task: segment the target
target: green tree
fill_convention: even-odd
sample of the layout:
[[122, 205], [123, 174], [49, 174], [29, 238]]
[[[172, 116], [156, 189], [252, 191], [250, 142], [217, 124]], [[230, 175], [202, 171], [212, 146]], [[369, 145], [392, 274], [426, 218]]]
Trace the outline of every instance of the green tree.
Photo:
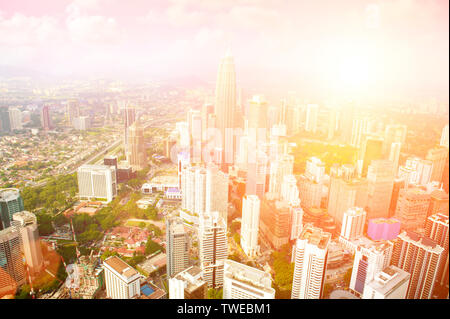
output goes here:
[[223, 289], [217, 289], [209, 288], [207, 294], [207, 299], [223, 299]]

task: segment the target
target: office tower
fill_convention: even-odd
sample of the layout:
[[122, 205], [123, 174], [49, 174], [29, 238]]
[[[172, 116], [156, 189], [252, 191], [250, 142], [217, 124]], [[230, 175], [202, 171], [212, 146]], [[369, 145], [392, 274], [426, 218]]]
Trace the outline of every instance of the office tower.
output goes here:
[[446, 147], [448, 150], [449, 146], [449, 124], [445, 125], [442, 131], [440, 142], [440, 146]]
[[104, 260], [103, 264], [107, 297], [111, 299], [132, 299], [140, 296], [140, 281], [141, 275], [133, 268], [117, 256], [111, 256]]
[[5, 229], [11, 226], [11, 222], [13, 217], [13, 214], [24, 210], [24, 205], [23, 200], [18, 189], [12, 188], [7, 188], [5, 189], [0, 189], [0, 230]]
[[38, 229], [37, 221], [36, 217], [33, 213], [26, 211], [21, 211], [23, 212], [18, 212], [13, 215], [13, 220], [20, 223], [19, 229], [20, 229], [22, 244], [23, 251], [28, 268], [31, 273], [38, 273], [42, 268], [44, 263]]
[[111, 166], [115, 168], [116, 172], [116, 177], [117, 175], [118, 163], [118, 159], [116, 155], [108, 155], [110, 156], [105, 156], [103, 161], [103, 165], [107, 166]]
[[440, 263], [438, 267], [436, 278], [436, 283], [441, 286], [446, 286], [447, 290], [449, 286], [449, 216], [441, 213], [437, 213], [428, 217], [426, 222], [425, 231], [425, 236], [431, 239], [444, 249], [442, 255]]
[[117, 192], [116, 172], [114, 167], [102, 165], [86, 165], [86, 164], [79, 167], [77, 171], [79, 194], [80, 199], [95, 200], [102, 200], [108, 203], [116, 196]]
[[15, 294], [17, 288], [24, 284], [26, 281], [26, 273], [22, 259], [21, 244], [21, 236], [19, 228], [15, 225], [0, 231], [0, 297], [1, 297], [7, 294]]
[[399, 195], [395, 216], [400, 221], [402, 230], [417, 230], [424, 227], [427, 216], [428, 209], [430, 202], [430, 195], [424, 189], [413, 187], [415, 188], [401, 189]]
[[41, 120], [42, 128], [46, 131], [51, 130], [53, 127], [50, 114], [49, 106], [48, 105], [44, 105], [41, 112]]
[[[254, 96], [249, 102], [249, 111], [247, 115], [247, 120], [248, 122], [247, 127], [250, 129], [264, 129], [264, 133], [266, 134], [265, 130], [270, 127], [267, 126], [268, 120], [267, 114], [268, 112], [268, 104], [264, 97], [260, 96]], [[257, 140], [260, 137], [257, 131]]]
[[392, 143], [399, 143], [404, 144], [406, 139], [407, 131], [407, 126], [405, 125], [398, 124], [394, 125], [387, 125], [385, 129], [384, 136], [383, 151], [382, 149], [383, 156], [388, 157], [389, 153]]
[[271, 197], [271, 193], [267, 193], [265, 199], [261, 201], [260, 220], [260, 237], [268, 244], [275, 249], [280, 249], [285, 244], [289, 242], [290, 234], [291, 233], [290, 220], [291, 213], [289, 204], [284, 201], [278, 201]]
[[260, 199], [255, 195], [245, 195], [243, 199], [242, 208], [241, 236], [240, 241], [241, 246], [245, 254], [250, 257], [255, 257], [259, 249], [258, 242], [259, 225], [260, 209]]
[[281, 197], [281, 189], [284, 177], [288, 175], [292, 175], [293, 171], [294, 157], [291, 155], [285, 154], [279, 156], [275, 161], [270, 164], [269, 192], [274, 193], [276, 196]]
[[381, 217], [388, 217], [390, 204], [393, 188], [394, 181], [393, 164], [390, 160], [374, 160], [369, 167], [367, 176], [368, 186], [367, 211], [369, 219]]
[[272, 286], [272, 280], [271, 275], [263, 271], [229, 259], [227, 259], [224, 264], [224, 273], [223, 296], [224, 299], [275, 299], [275, 290]]
[[9, 108], [9, 112], [10, 124], [11, 130], [21, 130], [23, 129], [22, 122], [22, 115], [21, 111], [17, 108]]
[[399, 220], [395, 218], [376, 218], [369, 220], [367, 234], [369, 238], [375, 241], [384, 240], [392, 240], [396, 238], [400, 232], [401, 224]]
[[402, 178], [398, 178], [394, 179], [393, 191], [392, 192], [391, 201], [389, 209], [389, 217], [391, 217], [395, 215], [396, 208], [398, 200], [399, 193], [401, 189], [405, 187], [405, 180]]
[[128, 148], [127, 159], [128, 163], [133, 169], [137, 170], [141, 170], [147, 166], [147, 157], [144, 140], [144, 130], [139, 121], [139, 120], [133, 123], [128, 129]]
[[224, 266], [224, 262], [228, 256], [228, 244], [226, 234], [227, 233], [226, 224], [217, 211], [210, 213], [199, 218], [199, 230], [198, 234], [199, 238], [199, 259], [201, 268], [203, 272], [203, 278], [208, 283], [208, 287], [217, 288], [223, 286]]
[[228, 212], [228, 199], [229, 177], [225, 172], [220, 171], [216, 165], [207, 165], [207, 177], [206, 184], [207, 194], [206, 203], [206, 212], [218, 212], [220, 217], [224, 219], [225, 225], [227, 224]]
[[325, 172], [325, 164], [318, 158], [313, 157], [308, 159], [306, 165], [306, 170], [304, 174], [300, 175], [299, 182], [299, 190], [302, 207], [310, 208], [313, 207], [321, 207], [323, 183]]
[[409, 157], [406, 161], [405, 165], [400, 167], [398, 171], [398, 177], [405, 180], [405, 185], [406, 187], [411, 184], [420, 185], [427, 185], [431, 181], [433, 165], [432, 161], [428, 160], [424, 160], [417, 157]]
[[411, 275], [407, 272], [395, 266], [390, 265], [377, 274], [376, 274], [374, 279], [365, 285], [364, 293], [361, 299], [406, 299], [406, 296], [410, 280]]
[[128, 104], [128, 102], [126, 102], [124, 109], [123, 107], [124, 129], [124, 148], [125, 154], [128, 154], [129, 142], [128, 133], [128, 129], [136, 120], [136, 109]]
[[281, 200], [289, 203], [289, 205], [294, 206], [300, 206], [299, 191], [297, 185], [297, 181], [294, 175], [286, 175], [283, 177], [283, 181], [281, 185]]
[[397, 142], [391, 144], [389, 155], [389, 160], [393, 162], [394, 164], [394, 172], [395, 174], [398, 170], [399, 159], [400, 155], [401, 147], [402, 144]]
[[3, 133], [7, 133], [11, 131], [10, 118], [9, 112], [9, 108], [7, 107], [0, 107], [0, 132]]
[[307, 224], [298, 238], [293, 249], [292, 258], [295, 262], [293, 279], [291, 299], [320, 299], [322, 295], [328, 254], [328, 246], [331, 240], [331, 234], [313, 226], [311, 224]]
[[343, 216], [346, 211], [352, 207], [365, 207], [367, 202], [367, 181], [360, 179], [354, 178], [354, 167], [351, 165], [343, 165], [340, 167], [336, 165], [330, 168], [330, 181], [328, 199], [328, 214], [333, 217], [337, 223], [341, 224], [343, 220]]
[[356, 148], [360, 148], [364, 137], [368, 130], [368, 119], [366, 118], [356, 118], [353, 120], [352, 127], [352, 133], [351, 138], [350, 145]]
[[224, 149], [223, 163], [224, 163], [223, 169], [227, 170], [228, 165], [233, 163], [234, 157], [233, 134], [234, 122], [233, 124], [236, 105], [236, 78], [234, 60], [229, 51], [221, 60], [218, 70], [215, 93], [215, 104], [216, 126], [219, 130], [221, 135], [221, 145], [217, 145]]
[[227, 220], [228, 198], [228, 175], [218, 170], [217, 166], [211, 165], [207, 167], [199, 166], [185, 165], [182, 169], [181, 176], [182, 208], [192, 213], [198, 214], [200, 216], [208, 212], [214, 211], [218, 211], [220, 215], [225, 221]]
[[267, 165], [268, 159], [265, 153], [260, 151], [256, 151], [256, 153], [252, 156], [249, 155], [247, 176], [246, 187], [246, 195], [257, 195], [261, 201], [264, 197], [266, 185], [266, 181]]
[[202, 129], [202, 141], [206, 141], [208, 137], [207, 134], [207, 129], [210, 128], [214, 127], [214, 125], [211, 125], [210, 120], [210, 115], [214, 115], [214, 105], [211, 103], [204, 103], [202, 107], [201, 113]]
[[66, 106], [66, 120], [68, 125], [71, 126], [73, 125], [73, 120], [76, 118], [80, 117], [80, 110], [78, 100], [68, 100]]
[[359, 296], [363, 296], [366, 285], [375, 278], [375, 275], [390, 265], [390, 263], [393, 251], [393, 244], [390, 242], [367, 242], [369, 243], [364, 243], [356, 247], [354, 260], [349, 289]]
[[292, 206], [291, 204], [290, 209], [290, 219], [291, 229], [290, 236], [289, 240], [291, 241], [296, 240], [301, 233], [303, 229], [303, 217], [304, 213], [303, 209], [299, 206]]
[[207, 295], [207, 284], [202, 278], [202, 272], [200, 268], [196, 266], [191, 266], [176, 275], [168, 280], [169, 288], [169, 299], [206, 299]]
[[189, 237], [187, 232], [185, 229], [181, 220], [173, 216], [169, 216], [166, 220], [166, 243], [167, 273], [168, 277], [173, 277], [178, 273], [189, 267]]
[[440, 246], [434, 241], [427, 237], [411, 231], [403, 231], [398, 237], [394, 247], [393, 260], [392, 264], [411, 274], [410, 284], [408, 288], [407, 299], [431, 299], [441, 260], [444, 248]]
[[368, 168], [372, 163], [372, 161], [379, 160], [382, 158], [382, 152], [383, 140], [382, 138], [374, 137], [370, 137], [370, 136], [365, 139], [362, 152], [362, 158], [363, 162], [362, 167], [362, 176], [364, 176], [365, 177], [368, 173]]
[[78, 116], [80, 117], [73, 118], [72, 121], [73, 128], [77, 130], [87, 130], [91, 128], [91, 121], [89, 117], [87, 116]]
[[190, 144], [190, 139], [189, 126], [187, 122], [177, 122], [176, 125], [176, 131], [178, 135], [180, 148], [184, 149], [189, 150]]
[[433, 163], [432, 168], [433, 166], [431, 177], [431, 181], [436, 181], [440, 182], [442, 181], [443, 173], [445, 169], [446, 163], [448, 160], [449, 148], [444, 147], [440, 146], [442, 147], [437, 147], [429, 150], [427, 154], [426, 159], [431, 161]]
[[314, 104], [308, 104], [306, 110], [306, 114], [305, 131], [309, 132], [316, 133], [317, 129], [318, 121], [318, 105]]
[[439, 190], [435, 190], [430, 193], [430, 203], [428, 209], [427, 216], [430, 216], [436, 214], [444, 214], [449, 215], [449, 194], [444, 191], [445, 190], [440, 189]]
[[366, 217], [366, 213], [363, 208], [354, 207], [347, 210], [344, 214], [342, 223], [341, 232], [340, 236], [348, 240], [352, 240], [362, 236], [363, 234]]

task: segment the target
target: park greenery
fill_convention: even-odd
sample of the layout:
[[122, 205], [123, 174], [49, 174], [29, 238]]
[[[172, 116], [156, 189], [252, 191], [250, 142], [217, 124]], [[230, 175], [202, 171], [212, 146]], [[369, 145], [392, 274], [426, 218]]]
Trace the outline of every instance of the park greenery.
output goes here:
[[286, 244], [278, 251], [273, 251], [271, 257], [272, 267], [275, 273], [273, 286], [276, 292], [276, 299], [290, 299], [291, 295], [293, 275], [294, 269], [294, 264], [290, 262], [291, 258], [291, 254], [290, 245]]
[[217, 289], [209, 288], [207, 292], [207, 299], [223, 299], [223, 289]]

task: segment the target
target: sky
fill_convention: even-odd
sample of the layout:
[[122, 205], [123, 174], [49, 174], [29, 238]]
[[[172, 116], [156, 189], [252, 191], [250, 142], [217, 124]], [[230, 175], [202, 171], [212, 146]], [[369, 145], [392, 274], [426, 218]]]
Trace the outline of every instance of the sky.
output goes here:
[[408, 92], [416, 91], [448, 93], [449, 77], [449, 2], [445, 0], [321, 0], [317, 1], [287, 0], [150, 0], [0, 0], [0, 72], [17, 68], [39, 72], [53, 76], [71, 77], [78, 76], [133, 77], [159, 79], [198, 79], [214, 83], [220, 59], [229, 47], [235, 59], [238, 84], [249, 85], [260, 83], [272, 86], [324, 92], [376, 92], [383, 94], [395, 91]]

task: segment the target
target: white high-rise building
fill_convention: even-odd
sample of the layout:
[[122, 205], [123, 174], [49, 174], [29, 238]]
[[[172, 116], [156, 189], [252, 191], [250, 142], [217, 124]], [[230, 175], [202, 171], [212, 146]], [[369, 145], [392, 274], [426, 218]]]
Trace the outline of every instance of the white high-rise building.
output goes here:
[[0, 297], [7, 295], [14, 295], [16, 292], [18, 287], [26, 283], [26, 274], [22, 257], [21, 246], [22, 246], [20, 230], [17, 226], [18, 222], [12, 221], [13, 225], [0, 231]]
[[202, 166], [193, 166], [187, 165], [182, 168], [181, 175], [182, 208], [190, 212], [198, 215], [199, 217], [206, 213], [213, 211], [218, 211], [223, 219], [227, 221], [228, 197], [228, 175], [220, 171], [214, 165], [210, 165], [206, 168]]
[[93, 200], [91, 199], [103, 200], [109, 203], [116, 196], [117, 192], [116, 171], [114, 166], [100, 165], [83, 165], [78, 168], [77, 172], [79, 192], [80, 199], [84, 199]]
[[291, 225], [291, 233], [290, 240], [292, 241], [297, 239], [300, 235], [302, 231], [303, 227], [303, 217], [304, 213], [303, 209], [299, 206], [292, 206], [290, 207], [291, 219], [290, 217]]
[[221, 59], [217, 75], [215, 95], [215, 104], [216, 126], [219, 130], [221, 134], [222, 144], [217, 146], [225, 150], [222, 159], [226, 164], [232, 164], [234, 157], [233, 137], [234, 138], [232, 129], [235, 127], [234, 118], [236, 110], [236, 78], [234, 60], [229, 51], [227, 51], [226, 55]]
[[275, 299], [275, 290], [272, 286], [272, 280], [271, 275], [263, 271], [228, 259], [224, 264], [224, 274], [223, 297], [225, 299]]
[[377, 273], [374, 279], [365, 285], [364, 293], [361, 299], [406, 299], [406, 296], [410, 280], [411, 275], [407, 272], [393, 265], [391, 265], [381, 271], [382, 272]]
[[366, 213], [363, 208], [354, 207], [349, 209], [344, 213], [343, 218], [341, 232], [340, 236], [347, 240], [352, 240], [356, 238], [361, 237], [363, 234], [366, 217]]
[[394, 182], [394, 174], [393, 170], [394, 166], [393, 162], [386, 160], [373, 160], [370, 165], [369, 164], [367, 178], [368, 183], [367, 214], [368, 219], [383, 217], [389, 217], [389, 210], [393, 188]]
[[364, 137], [368, 130], [368, 119], [366, 118], [355, 118], [354, 120], [353, 118], [352, 129], [352, 133], [350, 145], [357, 148], [360, 148], [362, 144], [363, 138]]
[[316, 104], [308, 104], [307, 106], [306, 115], [305, 131], [310, 132], [315, 133], [317, 129], [318, 119], [318, 105]]
[[286, 175], [291, 175], [293, 172], [294, 156], [286, 154], [278, 157], [275, 161], [270, 164], [270, 171], [269, 192], [281, 197], [281, 191], [283, 180]]
[[26, 211], [21, 211], [23, 212], [18, 212], [13, 215], [13, 220], [20, 223], [20, 229], [22, 240], [22, 248], [28, 268], [31, 273], [38, 273], [42, 269], [44, 261], [42, 251], [39, 235], [37, 221], [36, 217], [33, 213]]
[[309, 224], [307, 224], [297, 240], [292, 255], [295, 264], [294, 271], [291, 299], [320, 299], [322, 295], [328, 252], [328, 246], [331, 240], [331, 234]]
[[204, 280], [208, 283], [208, 286], [213, 288], [222, 287], [223, 283], [224, 267], [224, 262], [228, 256], [228, 243], [226, 233], [227, 233], [226, 224], [220, 216], [218, 212], [212, 212], [202, 216], [199, 220], [199, 229], [198, 233], [199, 241], [199, 258]]
[[242, 208], [241, 236], [240, 242], [245, 254], [250, 257], [254, 257], [259, 250], [258, 241], [259, 228], [260, 208], [260, 200], [258, 196], [254, 195], [245, 195], [243, 199]]
[[354, 261], [350, 283], [349, 287], [356, 295], [361, 296], [363, 295], [366, 284], [374, 279], [375, 275], [390, 265], [390, 263], [393, 251], [393, 244], [390, 242], [385, 242], [381, 241], [379, 242], [370, 242], [360, 245], [356, 248]]
[[17, 108], [10, 108], [9, 110], [10, 124], [11, 130], [21, 130], [23, 129], [22, 122], [22, 112]]
[[399, 142], [395, 142], [391, 144], [389, 155], [389, 160], [393, 162], [394, 164], [394, 172], [397, 172], [398, 168], [400, 153], [402, 144]]
[[175, 217], [168, 217], [166, 220], [166, 253], [167, 265], [166, 265], [168, 277], [172, 277], [185, 269], [189, 266], [189, 237], [183, 225], [182, 221]]
[[283, 182], [281, 186], [281, 200], [288, 202], [291, 206], [300, 206], [299, 191], [297, 185], [297, 181], [294, 175], [285, 175], [283, 179]]
[[132, 299], [140, 296], [140, 281], [141, 275], [133, 268], [117, 256], [112, 256], [103, 261], [103, 267], [105, 271], [105, 281], [107, 297], [113, 299]]
[[307, 208], [316, 207], [320, 207], [322, 199], [323, 191], [323, 185], [325, 174], [325, 164], [318, 158], [313, 157], [308, 159], [306, 165], [306, 170], [304, 174], [300, 175], [299, 182], [299, 190], [300, 198], [302, 202], [302, 206]]
[[440, 141], [440, 146], [445, 146], [443, 147], [449, 148], [449, 126], [448, 124], [443, 128]]

